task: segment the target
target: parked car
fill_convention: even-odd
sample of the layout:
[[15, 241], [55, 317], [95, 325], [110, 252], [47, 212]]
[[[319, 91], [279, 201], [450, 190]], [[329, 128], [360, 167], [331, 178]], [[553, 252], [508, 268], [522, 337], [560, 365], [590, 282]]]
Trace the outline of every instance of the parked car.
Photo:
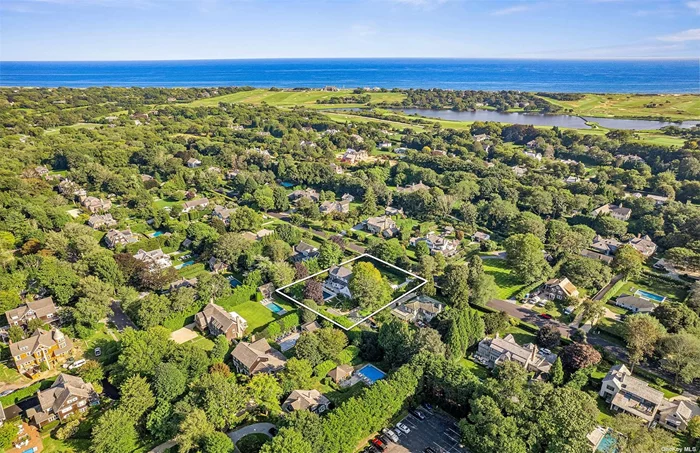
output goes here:
[[381, 440], [384, 444], [388, 446], [390, 442], [390, 440], [387, 435], [381, 434], [377, 436], [379, 440]]
[[396, 424], [396, 427], [401, 431], [407, 434], [410, 433], [410, 428], [404, 424], [400, 422]]
[[427, 447], [424, 451], [424, 453], [436, 453], [431, 447]]
[[100, 347], [96, 347], [94, 350], [94, 354], [96, 358], [97, 357], [101, 356], [102, 352]]
[[381, 451], [387, 450], [386, 449], [387, 447], [385, 443], [383, 442], [378, 438], [375, 438], [371, 441], [374, 446], [375, 447]]
[[420, 420], [424, 420], [426, 417], [420, 410], [414, 409], [410, 411], [410, 413]]
[[10, 390], [6, 390], [0, 393], [0, 397], [3, 397], [11, 394], [16, 390], [14, 389], [8, 389]]
[[540, 351], [544, 354], [548, 355], [552, 354], [550, 350], [546, 348], [540, 348]]
[[66, 369], [67, 369], [75, 362], [75, 358], [71, 357], [66, 360], [66, 362], [61, 366]]
[[70, 370], [76, 369], [82, 367], [86, 362], [85, 358], [84, 360], [83, 358], [72, 363], [68, 368]]
[[433, 413], [433, 408], [432, 404], [425, 402], [421, 405], [430, 413]]
[[550, 314], [546, 313], [541, 313], [539, 316], [544, 319], [552, 319], [552, 316]]
[[385, 435], [391, 439], [395, 443], [399, 441], [399, 438], [396, 432], [395, 433], [392, 429], [386, 428], [385, 427], [382, 431]]

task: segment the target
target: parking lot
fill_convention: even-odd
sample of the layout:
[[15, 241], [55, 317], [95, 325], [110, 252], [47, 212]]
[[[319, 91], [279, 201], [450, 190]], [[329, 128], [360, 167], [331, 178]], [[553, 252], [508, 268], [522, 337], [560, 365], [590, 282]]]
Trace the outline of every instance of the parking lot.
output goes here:
[[410, 414], [400, 422], [409, 427], [410, 433], [407, 434], [397, 429], [393, 429], [399, 437], [399, 443], [390, 443], [385, 453], [397, 453], [401, 452], [422, 453], [425, 449], [429, 447], [437, 453], [467, 452], [468, 450], [460, 447], [460, 439], [459, 430], [456, 424], [456, 420], [449, 416], [438, 411], [432, 414], [422, 409], [422, 411], [426, 418], [422, 421]]

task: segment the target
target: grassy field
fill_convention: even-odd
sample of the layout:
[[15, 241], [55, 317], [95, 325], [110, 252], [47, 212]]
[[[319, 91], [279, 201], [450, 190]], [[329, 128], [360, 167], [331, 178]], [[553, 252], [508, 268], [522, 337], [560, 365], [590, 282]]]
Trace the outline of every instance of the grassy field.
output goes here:
[[[643, 117], [670, 118], [675, 120], [700, 119], [700, 96], [694, 95], [645, 95], [623, 94], [586, 94], [583, 99], [575, 101], [561, 101], [546, 97], [544, 99], [566, 109], [573, 109], [574, 114], [583, 116], [606, 117], [632, 117], [639, 118]], [[644, 107], [654, 103], [656, 107]]]
[[247, 301], [235, 306], [233, 310], [245, 319], [248, 323], [248, 332], [254, 332], [260, 329], [279, 318], [270, 310], [257, 301]]
[[[233, 103], [242, 103], [259, 104], [263, 102], [273, 106], [286, 107], [301, 105], [311, 108], [346, 107], [350, 108], [362, 106], [362, 104], [317, 104], [318, 100], [322, 101], [334, 97], [352, 95], [352, 90], [341, 90], [337, 92], [328, 92], [315, 90], [299, 91], [273, 91], [265, 89], [256, 89], [252, 90], [240, 92], [198, 100], [185, 104], [191, 106], [217, 106], [220, 102]], [[371, 97], [371, 103], [388, 102], [401, 102], [406, 96], [401, 93], [368, 93]]]
[[212, 350], [214, 346], [214, 342], [211, 340], [203, 336], [199, 335], [198, 337], [190, 341], [190, 343], [204, 350], [204, 351], [208, 351]]
[[632, 295], [638, 289], [650, 292], [667, 297], [667, 300], [675, 302], [681, 302], [686, 298], [687, 292], [686, 288], [680, 285], [660, 280], [645, 278], [643, 275], [639, 280], [629, 281], [624, 284], [621, 287], [613, 297], [616, 297], [622, 294], [627, 294]]
[[512, 297], [526, 285], [522, 284], [518, 279], [513, 276], [505, 261], [506, 260], [494, 259], [485, 259], [483, 262], [484, 271], [488, 274], [493, 275], [498, 288], [496, 295], [497, 298], [502, 299], [508, 299]]

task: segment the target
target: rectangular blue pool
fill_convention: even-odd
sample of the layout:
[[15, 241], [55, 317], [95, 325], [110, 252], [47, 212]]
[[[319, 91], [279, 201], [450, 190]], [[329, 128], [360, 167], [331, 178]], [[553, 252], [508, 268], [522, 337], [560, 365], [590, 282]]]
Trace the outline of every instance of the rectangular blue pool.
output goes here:
[[283, 311], [284, 311], [284, 309], [275, 303], [269, 303], [264, 306], [274, 313], [279, 313]]
[[189, 260], [191, 261], [184, 262], [178, 265], [174, 266], [178, 270], [191, 265], [195, 263], [195, 261], [193, 260]]
[[382, 379], [387, 375], [385, 373], [373, 365], [369, 364], [363, 367], [359, 370], [357, 372], [358, 375], [366, 380], [370, 385], [378, 380]]
[[152, 238], [155, 238], [160, 236], [164, 234], [164, 232], [162, 231], [157, 231], [152, 234], [151, 235]]
[[653, 293], [642, 290], [637, 290], [634, 295], [649, 300], [661, 303], [665, 301], [666, 297]]
[[617, 445], [617, 441], [613, 435], [608, 431], [602, 439], [596, 448], [596, 452], [607, 453], [617, 453], [618, 451]]

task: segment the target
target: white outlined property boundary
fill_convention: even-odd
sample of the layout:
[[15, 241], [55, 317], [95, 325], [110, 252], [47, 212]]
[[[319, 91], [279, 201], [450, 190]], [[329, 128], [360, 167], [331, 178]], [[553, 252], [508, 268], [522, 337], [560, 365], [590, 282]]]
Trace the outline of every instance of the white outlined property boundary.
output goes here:
[[392, 305], [399, 300], [414, 292], [427, 283], [427, 280], [411, 272], [399, 267], [366, 253], [365, 253], [337, 265], [342, 266], [358, 260], [362, 258], [369, 258], [397, 270], [409, 275], [421, 282], [418, 285], [394, 299], [385, 305], [348, 327], [344, 326], [320, 312], [305, 305], [291, 296], [283, 292], [283, 290], [290, 287], [298, 284], [315, 277], [321, 274], [329, 272], [332, 267], [318, 272], [277, 289], [276, 293], [285, 298], [302, 307], [311, 311], [321, 317], [341, 328], [348, 331], [367, 320], [376, 314]]

